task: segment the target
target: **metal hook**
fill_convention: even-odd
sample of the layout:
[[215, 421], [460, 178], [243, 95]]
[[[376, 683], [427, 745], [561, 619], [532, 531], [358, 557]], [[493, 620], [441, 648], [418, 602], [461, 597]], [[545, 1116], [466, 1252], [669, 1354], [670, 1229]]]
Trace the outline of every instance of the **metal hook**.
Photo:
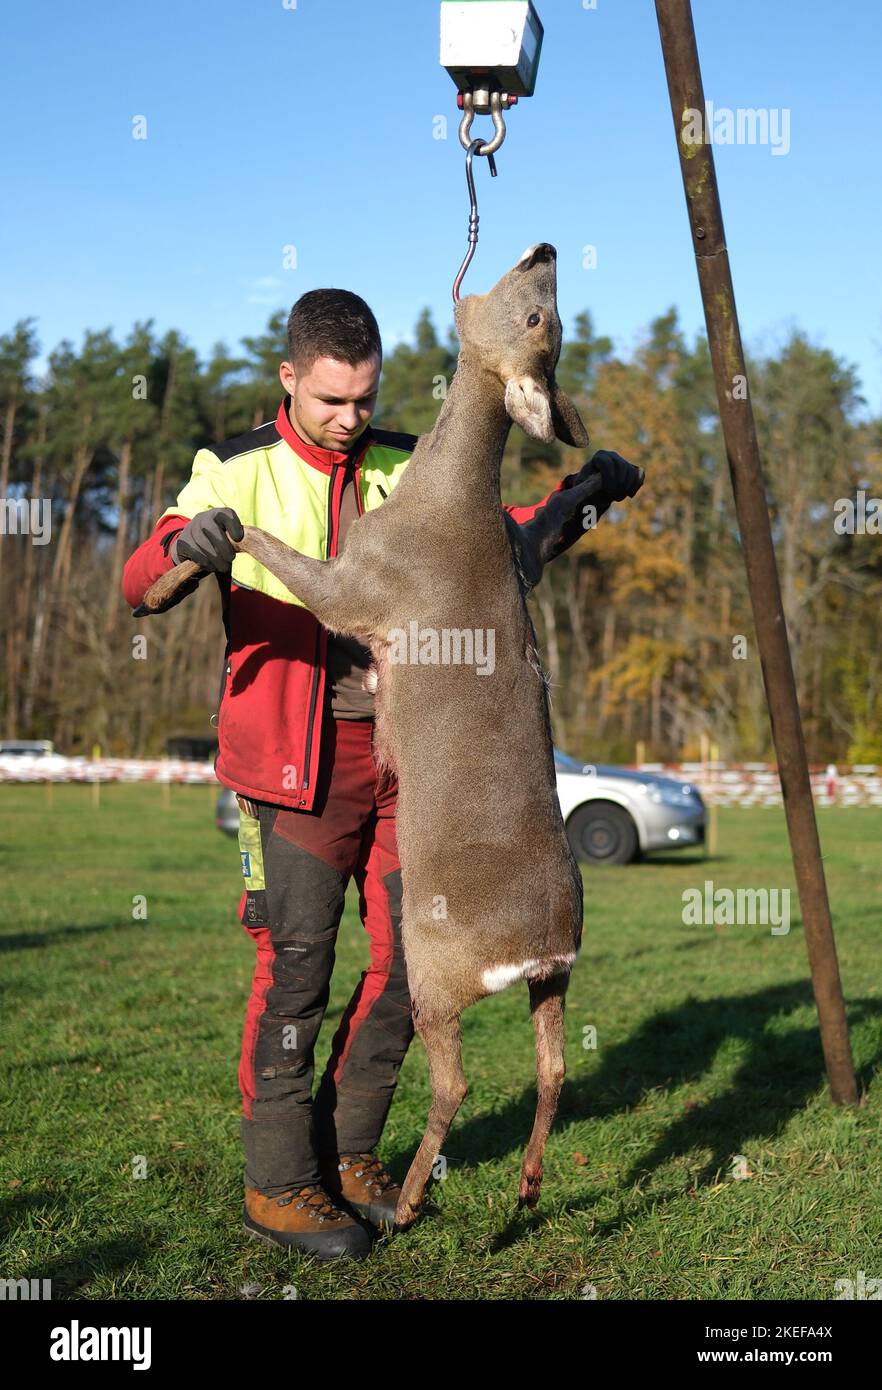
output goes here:
[[[501, 146], [506, 136], [506, 128], [502, 112], [502, 95], [497, 89], [489, 94], [490, 113], [494, 127], [494, 137], [487, 143], [482, 143], [478, 153], [486, 157], [493, 155]], [[459, 126], [459, 136], [461, 143], [467, 151], [473, 143], [470, 139], [470, 133], [475, 114], [475, 99], [473, 91], [466, 91], [463, 95], [463, 109], [464, 113]]]
[[[468, 233], [469, 246], [465, 257], [453, 285], [453, 303], [459, 303], [461, 284], [474, 256], [478, 240], [479, 215], [472, 163], [474, 155], [483, 153], [481, 139], [475, 139], [468, 147], [466, 158], [466, 173], [470, 204], [469, 228]], [[492, 177], [497, 177], [497, 170], [492, 150], [487, 156]]]

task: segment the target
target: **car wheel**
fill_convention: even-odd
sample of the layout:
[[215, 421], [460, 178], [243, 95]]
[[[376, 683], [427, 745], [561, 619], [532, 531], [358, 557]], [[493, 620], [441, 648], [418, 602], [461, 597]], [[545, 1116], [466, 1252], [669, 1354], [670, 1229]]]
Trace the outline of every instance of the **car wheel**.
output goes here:
[[636, 857], [638, 848], [637, 829], [630, 815], [620, 807], [612, 803], [599, 801], [589, 803], [576, 810], [567, 823], [567, 831], [570, 845], [577, 860], [591, 864], [627, 864]]

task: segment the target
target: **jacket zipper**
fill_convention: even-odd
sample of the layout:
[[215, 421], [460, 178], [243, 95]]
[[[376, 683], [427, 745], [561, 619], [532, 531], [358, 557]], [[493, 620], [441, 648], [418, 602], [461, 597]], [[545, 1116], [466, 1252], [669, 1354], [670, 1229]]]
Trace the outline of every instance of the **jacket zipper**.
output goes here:
[[[322, 627], [316, 618], [317, 625], [314, 672], [308, 711], [308, 731], [304, 762], [304, 779], [300, 786], [302, 791], [307, 790], [309, 785], [310, 756], [313, 737], [314, 718], [320, 675], [320, 659]], [[340, 464], [333, 464], [332, 468], [328, 498], [327, 529], [326, 533], [325, 560], [331, 558], [333, 531], [333, 504], [335, 481]]]
[[222, 614], [226, 640], [222, 668], [217, 706], [216, 711], [209, 717], [209, 725], [219, 730], [219, 717], [226, 693], [228, 679], [231, 675], [231, 665], [232, 643], [230, 609], [232, 580], [230, 576], [230, 588], [225, 588], [223, 577], [219, 573], [218, 581], [221, 594]]

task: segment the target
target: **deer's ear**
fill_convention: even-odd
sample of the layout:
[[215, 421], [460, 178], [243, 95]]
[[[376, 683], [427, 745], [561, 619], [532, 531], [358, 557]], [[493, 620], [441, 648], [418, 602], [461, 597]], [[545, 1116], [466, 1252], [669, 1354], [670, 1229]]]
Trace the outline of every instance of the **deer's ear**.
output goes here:
[[589, 434], [578, 412], [572, 402], [555, 381], [552, 385], [551, 400], [551, 409], [555, 435], [562, 443], [584, 449], [589, 443]]
[[519, 424], [526, 434], [532, 438], [545, 443], [551, 443], [555, 437], [555, 429], [552, 417], [552, 405], [547, 389], [534, 378], [529, 376], [511, 377], [506, 384], [505, 407], [512, 420]]

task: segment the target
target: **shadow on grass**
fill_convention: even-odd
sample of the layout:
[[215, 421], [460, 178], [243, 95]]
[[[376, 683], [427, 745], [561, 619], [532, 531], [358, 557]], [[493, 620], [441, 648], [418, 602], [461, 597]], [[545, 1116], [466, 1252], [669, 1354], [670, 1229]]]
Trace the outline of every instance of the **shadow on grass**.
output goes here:
[[[88, 1288], [98, 1271], [124, 1273], [139, 1266], [162, 1243], [147, 1236], [141, 1226], [127, 1233], [118, 1233], [111, 1239], [102, 1242], [90, 1237], [82, 1252], [69, 1253], [53, 1258], [41, 1257], [37, 1265], [17, 1267], [10, 1277], [36, 1281], [51, 1280], [51, 1299], [88, 1298]], [[25, 1191], [0, 1198], [0, 1230], [6, 1238], [14, 1237], [29, 1213], [39, 1215], [51, 1206], [54, 1220], [59, 1222], [77, 1215], [75, 1198], [68, 1199], [57, 1192]]]
[[111, 932], [118, 932], [122, 928], [130, 932], [132, 926], [131, 919], [121, 919], [117, 921], [77, 925], [66, 925], [49, 929], [41, 932], [29, 932], [0, 935], [0, 953], [43, 948], [54, 946], [67, 939], [79, 939], [86, 936]]
[[[642, 852], [636, 858], [626, 865], [595, 863], [581, 861], [579, 865], [587, 895], [588, 887], [599, 883], [598, 874], [602, 877], [615, 874], [638, 875], [649, 870], [695, 868], [700, 867], [708, 870], [739, 862], [738, 855], [719, 851], [713, 855], [706, 855], [700, 851], [692, 850], [688, 852], [663, 850]], [[620, 883], [628, 887], [628, 880], [619, 878]]]
[[[827, 1080], [817, 1024], [803, 1025], [788, 1022], [789, 1015], [815, 1008], [810, 984], [801, 982], [744, 994], [700, 1000], [691, 997], [675, 1008], [653, 1015], [624, 1042], [605, 1050], [600, 1067], [581, 1078], [571, 1060], [555, 1126], [629, 1112], [651, 1091], [673, 1092], [693, 1083], [698, 1089], [712, 1069], [719, 1049], [733, 1039], [741, 1039], [745, 1054], [720, 1095], [685, 1099], [681, 1115], [669, 1121], [664, 1134], [633, 1162], [620, 1181], [623, 1192], [672, 1159], [690, 1154], [697, 1148], [710, 1150], [711, 1156], [693, 1177], [693, 1187], [708, 1186], [730, 1171], [733, 1157], [774, 1136], [814, 1097]], [[447, 1159], [469, 1167], [525, 1149], [533, 1121], [536, 1092], [531, 1088], [499, 1110], [455, 1124], [444, 1146]], [[882, 1002], [868, 998], [849, 1005], [849, 1023], [882, 1014]], [[528, 1216], [516, 1216], [498, 1239], [503, 1246], [523, 1234]], [[413, 1152], [389, 1155], [389, 1169], [399, 1177], [406, 1171]], [[867, 1088], [877, 1059], [873, 1058], [858, 1072], [858, 1090]], [[568, 1205], [571, 1210], [591, 1208], [597, 1196], [591, 1195]], [[683, 1196], [682, 1189], [665, 1195], [651, 1194], [654, 1204]]]
[[[714, 856], [696, 852], [684, 853], [671, 853], [660, 851], [644, 854], [627, 866], [629, 871], [674, 867], [679, 868], [700, 865], [709, 866], [735, 862], [739, 856], [717, 852]], [[583, 865], [590, 873], [594, 867], [603, 867]]]

